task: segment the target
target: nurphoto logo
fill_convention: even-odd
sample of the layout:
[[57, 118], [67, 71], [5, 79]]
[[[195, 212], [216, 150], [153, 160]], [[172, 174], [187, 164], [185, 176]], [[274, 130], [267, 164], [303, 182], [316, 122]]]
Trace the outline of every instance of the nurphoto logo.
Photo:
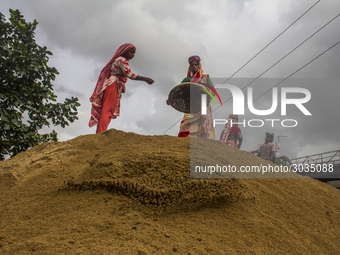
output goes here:
[[[281, 116], [287, 116], [287, 105], [294, 105], [306, 116], [310, 116], [312, 115], [306, 108], [303, 104], [307, 103], [311, 99], [311, 95], [310, 91], [304, 88], [292, 87], [282, 87], [280, 92], [281, 96]], [[238, 115], [244, 115], [245, 102], [245, 98], [243, 93], [241, 89], [234, 85], [230, 84], [216, 84], [214, 88], [223, 89], [227, 89], [231, 92], [233, 100], [233, 114]], [[272, 104], [270, 108], [266, 110], [259, 110], [254, 108], [253, 101], [253, 90], [250, 86], [247, 90], [247, 105], [251, 113], [255, 115], [262, 116], [270, 115], [276, 111], [278, 104], [278, 88], [272, 88]], [[278, 119], [252, 119], [247, 121], [248, 126], [253, 127], [262, 127], [265, 122], [271, 122], [273, 128], [276, 122], [280, 122], [283, 127], [293, 127], [297, 126], [298, 122], [293, 119], [286, 119], [282, 120]], [[207, 95], [202, 93], [201, 99], [201, 103], [202, 115], [206, 115], [206, 109]], [[229, 121], [226, 119], [213, 119], [214, 127], [217, 125], [224, 125]], [[304, 98], [287, 98], [287, 94], [304, 95]], [[246, 120], [242, 121], [235, 124], [242, 124], [246, 127]], [[212, 97], [211, 93], [207, 93]], [[219, 95], [217, 94], [218, 98], [220, 99]], [[214, 100], [214, 101], [216, 105], [216, 101]], [[221, 99], [220, 101], [222, 106]]]

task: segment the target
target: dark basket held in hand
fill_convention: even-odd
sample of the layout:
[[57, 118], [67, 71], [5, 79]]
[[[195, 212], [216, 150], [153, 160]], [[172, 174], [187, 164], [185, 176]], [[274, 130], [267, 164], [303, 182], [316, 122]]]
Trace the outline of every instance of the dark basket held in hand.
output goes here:
[[[201, 112], [201, 95], [207, 93], [200, 88], [204, 89], [209, 90], [205, 85], [194, 83], [186, 82], [178, 85], [173, 88], [170, 92], [168, 98], [168, 102], [172, 107], [181, 112], [186, 113], [196, 114]], [[207, 96], [207, 106], [209, 105], [211, 98], [208, 94]]]

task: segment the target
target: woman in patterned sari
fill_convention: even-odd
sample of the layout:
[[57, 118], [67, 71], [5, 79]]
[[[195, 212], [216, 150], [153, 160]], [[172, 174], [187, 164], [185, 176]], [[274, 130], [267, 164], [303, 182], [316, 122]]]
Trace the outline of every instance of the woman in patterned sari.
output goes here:
[[220, 139], [221, 142], [230, 146], [240, 149], [242, 142], [243, 139], [240, 128], [239, 129], [238, 124], [235, 123], [238, 122], [238, 116], [236, 115], [229, 115], [229, 117], [228, 121], [225, 126], [221, 134]]
[[[212, 112], [210, 104], [208, 105], [206, 115], [201, 115], [200, 113], [196, 114], [190, 114], [186, 113], [181, 123], [180, 129], [178, 137], [196, 137], [206, 139], [210, 139], [215, 140], [215, 131], [213, 125]], [[199, 56], [193, 56], [189, 58], [189, 65], [190, 65], [188, 70], [187, 77], [183, 79], [182, 83], [187, 82], [206, 84], [213, 86], [213, 85], [208, 75], [204, 74], [200, 62], [201, 60]]]
[[126, 92], [125, 84], [129, 78], [135, 80], [139, 80], [144, 81], [151, 85], [154, 81], [150, 78], [141, 76], [131, 72], [128, 62], [130, 60], [135, 56], [136, 48], [133, 44], [127, 43], [120, 46], [113, 57], [103, 69], [100, 74], [94, 92], [90, 99], [92, 103], [91, 118], [90, 117], [89, 128], [98, 124], [96, 133], [100, 133], [106, 131], [110, 121], [120, 115], [120, 101], [122, 94]]

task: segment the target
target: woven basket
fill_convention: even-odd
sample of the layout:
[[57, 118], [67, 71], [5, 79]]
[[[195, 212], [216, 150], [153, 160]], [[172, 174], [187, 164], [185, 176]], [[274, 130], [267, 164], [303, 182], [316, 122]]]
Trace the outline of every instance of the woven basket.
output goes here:
[[[201, 112], [201, 95], [207, 93], [199, 88], [203, 88], [209, 90], [207, 87], [201, 84], [193, 83], [189, 82], [185, 82], [178, 85], [173, 88], [170, 92], [168, 98], [168, 102], [172, 107], [181, 112], [185, 113], [189, 113], [193, 114]], [[211, 98], [208, 94], [207, 99], [207, 106], [209, 105]]]

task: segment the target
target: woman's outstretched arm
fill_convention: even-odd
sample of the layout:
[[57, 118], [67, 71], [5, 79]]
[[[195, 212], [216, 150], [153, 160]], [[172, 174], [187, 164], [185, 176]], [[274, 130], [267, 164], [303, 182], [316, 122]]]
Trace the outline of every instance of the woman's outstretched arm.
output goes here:
[[154, 83], [154, 80], [148, 77], [143, 77], [145, 76], [136, 75], [138, 76], [134, 79], [137, 80], [144, 81], [148, 83], [150, 85]]

